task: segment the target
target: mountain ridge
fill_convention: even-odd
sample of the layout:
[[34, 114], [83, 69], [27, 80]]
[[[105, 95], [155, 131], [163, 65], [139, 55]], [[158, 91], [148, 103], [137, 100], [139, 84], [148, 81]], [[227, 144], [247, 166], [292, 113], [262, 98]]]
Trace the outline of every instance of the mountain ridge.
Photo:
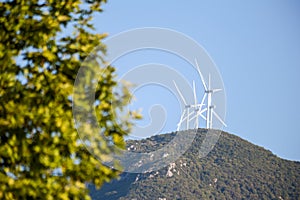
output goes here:
[[[300, 162], [282, 159], [275, 155], [269, 150], [249, 142], [239, 137], [229, 133], [223, 132], [215, 146], [209, 154], [202, 158], [198, 159], [197, 154], [204, 139], [207, 133], [207, 129], [198, 129], [193, 142], [188, 150], [178, 159], [160, 170], [146, 173], [122, 173], [119, 180], [115, 180], [110, 183], [104, 184], [100, 190], [96, 190], [92, 185], [89, 185], [92, 199], [100, 199], [111, 200], [118, 199], [122, 200], [127, 199], [192, 199], [300, 199]], [[134, 146], [133, 151], [147, 152], [155, 150], [172, 140], [176, 136], [176, 132], [167, 134], [156, 135], [146, 139], [126, 141], [128, 148]], [[189, 134], [189, 131], [185, 131], [184, 134]]]

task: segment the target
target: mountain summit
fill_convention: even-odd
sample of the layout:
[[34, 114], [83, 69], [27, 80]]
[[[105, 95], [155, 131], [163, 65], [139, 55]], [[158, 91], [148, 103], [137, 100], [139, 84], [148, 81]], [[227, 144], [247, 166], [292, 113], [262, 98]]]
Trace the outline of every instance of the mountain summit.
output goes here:
[[[119, 179], [103, 185], [101, 189], [97, 190], [91, 185], [89, 185], [91, 193], [92, 199], [99, 200], [160, 200], [187, 199], [187, 200], [200, 199], [281, 199], [300, 199], [300, 163], [295, 161], [290, 161], [279, 158], [266, 149], [252, 144], [238, 137], [223, 131], [218, 141], [212, 151], [205, 157], [199, 158], [199, 150], [203, 140], [207, 133], [207, 129], [198, 129], [194, 141], [188, 150], [178, 159], [160, 170], [146, 173], [122, 173]], [[171, 133], [153, 136], [147, 139], [139, 140], [131, 140], [127, 142], [128, 148], [133, 151], [146, 152], [153, 151], [168, 143], [177, 133]], [[186, 134], [190, 134], [186, 130]]]

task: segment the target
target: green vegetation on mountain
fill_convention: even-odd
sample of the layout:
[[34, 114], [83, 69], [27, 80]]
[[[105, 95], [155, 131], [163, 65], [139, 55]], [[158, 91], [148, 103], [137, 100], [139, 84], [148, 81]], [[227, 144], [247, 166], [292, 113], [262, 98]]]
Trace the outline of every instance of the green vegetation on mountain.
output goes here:
[[[298, 162], [285, 160], [278, 157], [261, 147], [252, 144], [238, 137], [228, 133], [223, 132], [213, 150], [205, 157], [199, 159], [198, 152], [206, 133], [205, 129], [199, 129], [194, 141], [188, 151], [173, 163], [157, 171], [141, 174], [127, 173], [123, 173], [120, 179], [104, 185], [100, 190], [96, 190], [92, 185], [89, 185], [93, 199], [98, 199], [109, 200], [118, 199], [123, 200], [128, 199], [133, 200], [162, 199], [189, 199], [187, 200], [199, 199], [300, 199], [300, 163]], [[134, 151], [148, 152], [156, 149], [169, 142], [175, 135], [175, 133], [159, 135], [146, 139], [134, 141], [128, 141], [128, 147], [134, 145]]]

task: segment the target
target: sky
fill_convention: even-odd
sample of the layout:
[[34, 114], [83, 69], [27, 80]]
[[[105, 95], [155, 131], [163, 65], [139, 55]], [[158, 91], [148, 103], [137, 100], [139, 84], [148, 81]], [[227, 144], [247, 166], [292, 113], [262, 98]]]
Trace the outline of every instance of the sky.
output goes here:
[[[127, 30], [146, 27], [160, 27], [175, 30], [192, 38], [206, 50], [216, 65], [223, 80], [226, 93], [226, 126], [224, 130], [265, 148], [282, 158], [300, 161], [300, 132], [297, 127], [300, 120], [300, 96], [299, 92], [300, 80], [300, 2], [295, 0], [237, 1], [203, 1], [193, 0], [184, 2], [167, 0], [140, 1], [136, 0], [122, 1], [110, 1], [103, 6], [103, 13], [95, 15], [94, 21], [97, 33], [107, 32], [110, 37]], [[119, 74], [130, 67], [152, 62], [171, 65], [185, 73], [183, 69], [186, 63], [175, 57], [164, 52], [147, 50], [125, 56], [118, 62], [114, 63]], [[147, 124], [149, 119], [147, 115], [148, 108], [162, 100], [167, 100], [166, 112], [170, 109], [172, 113], [168, 115], [168, 119], [162, 132], [176, 130], [176, 125], [180, 116], [180, 109], [174, 109], [173, 105], [178, 104], [174, 95], [168, 92], [161, 92], [163, 96], [158, 97], [147, 92], [147, 86], [143, 92], [136, 91], [137, 105], [144, 107], [143, 112]], [[196, 85], [200, 88], [201, 82], [186, 71], [186, 74], [196, 81]], [[163, 88], [152, 86], [148, 91], [155, 90], [159, 91]]]

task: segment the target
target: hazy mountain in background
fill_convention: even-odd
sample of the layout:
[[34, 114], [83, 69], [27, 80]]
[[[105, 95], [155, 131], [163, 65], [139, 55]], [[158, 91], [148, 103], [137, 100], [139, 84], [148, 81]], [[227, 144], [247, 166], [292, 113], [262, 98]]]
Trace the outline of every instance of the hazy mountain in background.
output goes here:
[[[252, 144], [238, 137], [228, 133], [223, 132], [213, 150], [205, 158], [199, 158], [199, 150], [203, 140], [207, 133], [207, 129], [198, 129], [195, 139], [188, 151], [177, 160], [161, 170], [143, 174], [123, 173], [119, 180], [114, 180], [110, 183], [105, 184], [100, 190], [96, 190], [92, 185], [89, 185], [91, 192], [92, 199], [99, 200], [113, 200], [117, 199], [144, 200], [202, 199], [300, 199], [300, 162], [290, 161], [282, 159], [261, 147]], [[128, 147], [131, 151], [144, 152], [148, 152], [156, 150], [169, 142], [177, 133], [157, 135], [147, 139], [128, 141]], [[187, 130], [184, 134], [190, 134]]]

